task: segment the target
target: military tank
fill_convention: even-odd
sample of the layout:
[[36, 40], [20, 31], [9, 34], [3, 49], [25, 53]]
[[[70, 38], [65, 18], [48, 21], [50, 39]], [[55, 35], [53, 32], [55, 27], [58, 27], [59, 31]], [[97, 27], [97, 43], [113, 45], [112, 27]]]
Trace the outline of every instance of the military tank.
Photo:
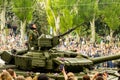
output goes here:
[[39, 37], [38, 36], [37, 45], [38, 49], [36, 50], [33, 49], [29, 50], [21, 50], [3, 51], [0, 56], [1, 56], [1, 60], [2, 58], [6, 63], [7, 64], [12, 64], [16, 66], [17, 68], [18, 69], [28, 71], [32, 71], [49, 72], [59, 72], [60, 70], [60, 66], [63, 65], [64, 65], [67, 71], [78, 72], [82, 72], [86, 69], [90, 69], [94, 64], [96, 64], [107, 61], [112, 60], [118, 59], [120, 58], [120, 54], [118, 54], [110, 56], [99, 57], [95, 58], [91, 58], [87, 56], [74, 52], [70, 51], [62, 51], [52, 48], [56, 46], [60, 43], [59, 39], [68, 34], [80, 26], [80, 25], [73, 28], [61, 35], [52, 37], [53, 38]]

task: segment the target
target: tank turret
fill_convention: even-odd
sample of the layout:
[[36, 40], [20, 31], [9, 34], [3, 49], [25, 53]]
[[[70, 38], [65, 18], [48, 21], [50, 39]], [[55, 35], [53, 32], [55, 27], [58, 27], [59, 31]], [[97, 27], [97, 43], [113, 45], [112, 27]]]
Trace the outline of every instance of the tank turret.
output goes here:
[[44, 35], [44, 34], [39, 37], [38, 40], [38, 46], [40, 49], [41, 50], [48, 50], [56, 46], [60, 43], [59, 39], [60, 39], [64, 36], [68, 34], [80, 26], [80, 25], [73, 28], [62, 34], [58, 36], [50, 37], [46, 37], [46, 35]]

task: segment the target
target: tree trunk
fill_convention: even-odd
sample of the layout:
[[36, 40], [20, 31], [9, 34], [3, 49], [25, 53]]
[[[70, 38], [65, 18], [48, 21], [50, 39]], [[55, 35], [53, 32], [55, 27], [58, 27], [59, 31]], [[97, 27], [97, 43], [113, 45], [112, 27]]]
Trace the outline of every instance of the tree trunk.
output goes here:
[[6, 12], [5, 8], [4, 8], [1, 13], [1, 31], [2, 35], [1, 39], [3, 42], [1, 43], [5, 44], [6, 40], [6, 36], [5, 27], [5, 10]]
[[95, 18], [93, 18], [91, 22], [90, 20], [91, 32], [91, 43], [95, 43]]
[[77, 42], [80, 42], [80, 35], [77, 33], [76, 32], [77, 36]]
[[110, 42], [112, 42], [113, 38], [113, 34], [114, 32], [111, 28], [110, 31]]
[[24, 43], [25, 39], [25, 35], [26, 23], [26, 19], [23, 23], [21, 20], [21, 27], [20, 25], [21, 29], [20, 27], [21, 37], [21, 43]]
[[60, 17], [59, 14], [55, 20], [56, 31], [55, 35], [59, 35], [60, 33]]
[[55, 27], [54, 31], [53, 31], [55, 36], [59, 35], [60, 31], [60, 25], [59, 27], [60, 23], [60, 15], [58, 14], [57, 18], [56, 15], [55, 15], [53, 10], [50, 8], [51, 12], [55, 22]]

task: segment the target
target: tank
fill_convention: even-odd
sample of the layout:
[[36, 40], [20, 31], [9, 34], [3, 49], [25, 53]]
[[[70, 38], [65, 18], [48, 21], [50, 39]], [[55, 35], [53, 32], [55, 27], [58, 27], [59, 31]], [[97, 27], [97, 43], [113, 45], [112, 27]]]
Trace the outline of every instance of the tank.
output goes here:
[[38, 37], [37, 42], [38, 40], [37, 45], [38, 49], [24, 50], [15, 50], [15, 49], [11, 51], [3, 51], [0, 55], [2, 60], [3, 59], [6, 63], [7, 64], [11, 64], [15, 65], [17, 69], [27, 71], [32, 71], [49, 72], [60, 72], [60, 66], [63, 65], [65, 66], [66, 70], [67, 71], [71, 71], [76, 73], [83, 72], [87, 69], [91, 69], [91, 65], [92, 66], [96, 64], [111, 60], [119, 59], [120, 58], [120, 54], [113, 55], [109, 56], [100, 57], [92, 58], [89, 57], [75, 52], [69, 51], [61, 51], [54, 48], [56, 46], [60, 43], [60, 41], [59, 39], [68, 34], [80, 26], [80, 25], [78, 26], [73, 28], [61, 35], [52, 37], [51, 38], [43, 37], [42, 36]]

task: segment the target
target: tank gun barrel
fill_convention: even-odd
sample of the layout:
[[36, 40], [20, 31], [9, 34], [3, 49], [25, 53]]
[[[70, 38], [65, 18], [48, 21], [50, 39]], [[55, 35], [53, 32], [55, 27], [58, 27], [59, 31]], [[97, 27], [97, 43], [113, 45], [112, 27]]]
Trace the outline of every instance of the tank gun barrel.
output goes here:
[[100, 57], [93, 58], [91, 59], [93, 62], [93, 64], [101, 63], [107, 61], [118, 59], [120, 59], [120, 54], [114, 54], [116, 55], [112, 55]]
[[78, 26], [74, 27], [66, 32], [58, 36], [58, 38], [60, 38], [68, 34], [74, 30], [84, 24], [79, 24], [81, 25], [76, 25]]
[[82, 25], [84, 25], [82, 24], [84, 23], [80, 24], [75, 27], [74, 27], [66, 32], [60, 35], [53, 37], [52, 39], [53, 43], [52, 41], [52, 47], [54, 47], [59, 44], [59, 39], [68, 34], [74, 30]]

